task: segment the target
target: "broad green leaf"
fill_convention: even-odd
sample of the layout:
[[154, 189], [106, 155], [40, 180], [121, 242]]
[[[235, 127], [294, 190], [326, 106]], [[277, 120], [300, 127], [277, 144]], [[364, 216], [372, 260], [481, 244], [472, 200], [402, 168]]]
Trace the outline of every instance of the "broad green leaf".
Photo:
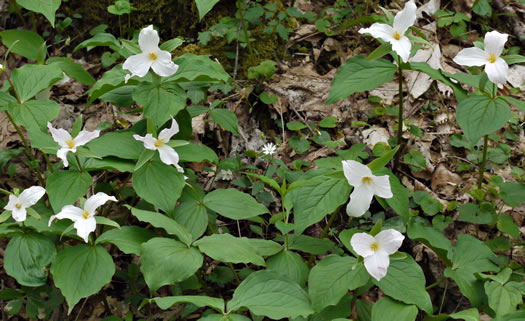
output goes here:
[[236, 116], [232, 111], [225, 109], [216, 108], [209, 111], [209, 113], [213, 120], [223, 127], [225, 129], [229, 131], [238, 136], [240, 136], [238, 129], [238, 120]]
[[407, 228], [407, 236], [411, 239], [419, 241], [428, 246], [438, 255], [445, 264], [449, 266], [452, 264], [448, 257], [451, 253], [452, 249], [452, 244], [448, 238], [444, 236], [442, 232], [432, 226], [427, 226], [426, 222], [419, 220], [415, 218], [410, 218]]
[[30, 130], [47, 131], [46, 127], [47, 123], [51, 121], [57, 117], [60, 111], [60, 105], [54, 101], [48, 100], [31, 100], [19, 105], [17, 102], [11, 102], [8, 106], [8, 110], [16, 124], [23, 126]]
[[81, 64], [74, 62], [71, 58], [61, 57], [52, 57], [47, 60], [47, 64], [58, 64], [63, 72], [70, 77], [88, 86], [92, 86], [95, 82], [95, 80], [90, 73], [85, 70], [84, 69]]
[[509, 97], [503, 96], [505, 97], [500, 97], [508, 103], [513, 105], [519, 108], [522, 113], [525, 113], [525, 102], [522, 101], [514, 98], [513, 97]]
[[225, 82], [231, 79], [228, 73], [225, 72], [223, 67], [218, 63], [210, 59], [209, 56], [201, 55], [196, 55], [188, 53], [174, 59], [175, 64], [179, 65], [179, 68], [175, 74], [167, 79], [167, 81], [216, 81]]
[[296, 233], [301, 234], [307, 227], [320, 221], [328, 214], [332, 213], [349, 199], [350, 187], [345, 179], [338, 179], [325, 176], [319, 176], [320, 181], [298, 187], [288, 193], [285, 198], [291, 197], [294, 209], [294, 222], [296, 226]]
[[259, 203], [250, 195], [231, 188], [229, 189], [217, 189], [207, 194], [204, 198], [203, 202], [206, 207], [216, 212], [225, 217], [238, 220], [251, 218], [269, 212], [265, 206]]
[[71, 205], [78, 200], [78, 198], [86, 195], [86, 193], [93, 182], [92, 177], [86, 172], [80, 172], [72, 170], [68, 170], [66, 171], [56, 171], [47, 177], [46, 191], [53, 210], [57, 213], [66, 205]]
[[154, 238], [143, 244], [140, 257], [141, 267], [146, 282], [149, 288], [151, 293], [155, 292], [159, 287], [183, 281], [191, 276], [202, 266], [203, 260], [202, 254], [196, 249], [175, 240], [166, 238]]
[[14, 70], [11, 75], [11, 80], [16, 91], [22, 103], [27, 101], [43, 90], [50, 87], [55, 83], [63, 78], [62, 70], [56, 65], [43, 65], [27, 64]]
[[117, 88], [119, 88], [125, 85], [124, 81], [125, 77], [130, 72], [127, 70], [123, 70], [121, 65], [117, 65], [112, 69], [104, 73], [102, 77], [98, 80], [88, 92], [89, 95], [88, 104], [90, 104], [97, 99], [103, 95]]
[[525, 184], [519, 184], [511, 182], [506, 182], [500, 185], [500, 195], [505, 203], [513, 207], [518, 207], [521, 203], [525, 202]]
[[196, 5], [199, 13], [199, 20], [203, 20], [202, 19], [219, 1], [220, 0], [195, 0]]
[[498, 230], [507, 234], [514, 238], [518, 238], [520, 236], [520, 232], [519, 228], [512, 217], [512, 216], [509, 215], [505, 213], [500, 213], [497, 223]]
[[342, 257], [335, 255], [331, 255], [318, 262], [311, 270], [308, 282], [308, 290], [314, 309], [318, 312], [331, 305], [336, 305], [349, 290], [353, 290], [366, 284], [370, 278], [363, 264], [358, 264], [356, 259], [348, 256]]
[[213, 308], [221, 313], [224, 312], [225, 303], [222, 298], [217, 298], [205, 296], [169, 296], [165, 297], [159, 297], [148, 300], [151, 302], [155, 302], [160, 309], [166, 310], [176, 304], [181, 304], [190, 303], [199, 307], [205, 307], [205, 306]]
[[238, 310], [243, 307], [247, 308], [254, 314], [260, 316], [265, 316], [271, 319], [294, 318], [300, 316], [306, 317], [314, 312], [312, 308], [307, 294], [298, 284], [288, 279], [286, 276], [270, 271], [263, 270], [251, 274], [238, 286], [233, 295], [233, 299], [227, 303], [227, 311], [233, 312]]
[[372, 310], [372, 321], [382, 321], [391, 319], [394, 315], [396, 321], [415, 321], [418, 314], [418, 308], [414, 305], [408, 305], [401, 302], [396, 301], [388, 297], [383, 297], [373, 305]]
[[496, 213], [494, 208], [492, 204], [488, 202], [484, 202], [480, 205], [473, 203], [468, 203], [462, 204], [459, 208], [459, 212], [458, 221], [474, 223], [475, 224], [488, 224], [493, 225], [496, 221]]
[[249, 240], [251, 245], [254, 247], [258, 255], [263, 256], [271, 256], [276, 254], [282, 251], [283, 247], [279, 244], [273, 241], [269, 240], [250, 238]]
[[199, 319], [199, 321], [250, 321], [252, 320], [242, 315], [236, 314], [229, 314], [225, 315], [221, 314], [209, 314]]
[[493, 99], [483, 95], [481, 96], [470, 96], [460, 102], [456, 110], [456, 120], [467, 138], [471, 141], [477, 141], [483, 136], [494, 132], [500, 129], [507, 123], [511, 116], [511, 109], [504, 100], [499, 98]]
[[113, 171], [114, 170], [121, 172], [134, 172], [135, 163], [128, 160], [124, 160], [114, 157], [106, 157], [103, 159], [98, 159], [92, 158], [85, 160], [83, 166], [84, 170], [89, 171], [96, 170], [100, 170], [100, 169]]
[[399, 149], [399, 146], [396, 146], [395, 148], [387, 152], [380, 157], [367, 164], [367, 165], [373, 173], [374, 172], [378, 171], [385, 167], [393, 158]]
[[522, 296], [519, 290], [511, 286], [501, 284], [497, 282], [486, 282], [484, 286], [486, 293], [488, 297], [488, 303], [491, 308], [496, 312], [496, 316], [503, 316], [512, 312], [516, 311], [517, 305], [523, 303]]
[[174, 220], [163, 214], [139, 209], [130, 207], [131, 212], [140, 221], [149, 223], [157, 228], [162, 228], [169, 234], [177, 236], [181, 241], [188, 245], [191, 244], [192, 240], [191, 234], [186, 230], [186, 228]]
[[293, 281], [300, 285], [301, 287], [305, 287], [306, 282], [308, 278], [309, 269], [301, 256], [294, 252], [290, 251], [282, 251], [277, 254], [267, 259], [267, 270], [272, 271], [283, 274]]
[[162, 126], [165, 122], [169, 120], [170, 116], [174, 116], [185, 107], [186, 100], [186, 96], [182, 89], [178, 86], [167, 87], [166, 84], [157, 84], [146, 82], [141, 82], [133, 91], [133, 99], [138, 103], [144, 107], [144, 115], [153, 121], [154, 124], [158, 127]]
[[203, 235], [207, 228], [208, 224], [208, 219], [207, 210], [202, 201], [204, 193], [200, 187], [193, 187], [196, 189], [186, 188], [183, 192], [180, 199], [180, 204], [176, 206], [173, 215], [174, 219], [179, 223], [186, 227], [192, 236], [192, 241], [196, 240]]
[[40, 35], [35, 32], [28, 30], [5, 30], [0, 32], [0, 36], [2, 39], [3, 44], [7, 47], [13, 52], [20, 55], [25, 57], [31, 60], [38, 60], [41, 58], [39, 52], [44, 45], [45, 47], [44, 39]]
[[[460, 102], [465, 99], [467, 95], [464, 89], [458, 84], [453, 82], [449, 79], [450, 75], [447, 74], [442, 71], [437, 69], [433, 69], [428, 63], [424, 62], [410, 62], [407, 66], [407, 68], [413, 70], [422, 72], [428, 75], [431, 79], [439, 81], [452, 88], [456, 97], [457, 101]], [[476, 84], [477, 87], [477, 81]]]
[[180, 157], [180, 161], [185, 162], [203, 162], [205, 161], [213, 163], [218, 163], [219, 160], [217, 154], [210, 148], [204, 145], [189, 143], [189, 144], [175, 148]]
[[458, 319], [468, 321], [480, 321], [479, 311], [475, 308], [471, 308], [471, 309], [464, 310], [456, 313], [451, 314], [450, 317], [454, 319]]
[[49, 21], [54, 28], [55, 26], [55, 14], [61, 4], [61, 0], [37, 0], [39, 1], [31, 0], [15, 0], [18, 4], [26, 9], [34, 12], [43, 14]]
[[390, 43], [388, 42], [386, 42], [384, 43], [369, 54], [366, 58], [366, 60], [372, 60], [383, 57], [385, 55], [392, 51], [392, 47]]
[[497, 317], [492, 320], [493, 321], [520, 321], [525, 320], [525, 312], [523, 311], [517, 311], [519, 312], [514, 312], [510, 314], [501, 317]]
[[408, 256], [400, 260], [391, 260], [388, 270], [387, 275], [379, 281], [372, 278], [372, 280], [384, 293], [392, 298], [403, 302], [407, 304], [414, 304], [429, 314], [432, 314], [433, 309], [431, 300], [429, 295], [425, 288], [426, 283], [424, 274], [420, 266], [416, 263], [412, 257]]
[[338, 70], [332, 83], [327, 103], [332, 104], [357, 92], [361, 92], [375, 89], [382, 84], [393, 80], [396, 72], [397, 68], [394, 64], [384, 59], [367, 60], [362, 56], [353, 56], [344, 63]]
[[172, 39], [167, 41], [161, 44], [159, 48], [162, 50], [164, 50], [170, 52], [177, 48], [184, 43], [184, 40], [179, 38], [174, 38]]
[[[94, 140], [93, 140], [86, 145], [90, 150], [101, 157], [110, 156], [115, 156], [120, 158], [136, 160], [145, 149], [143, 142], [138, 141], [133, 138], [134, 132], [127, 131], [125, 132], [113, 132], [107, 133]], [[115, 148], [115, 146], [119, 146], [119, 148]]]
[[93, 47], [102, 46], [110, 47], [112, 50], [117, 51], [120, 49], [120, 44], [118, 40], [111, 34], [107, 33], [101, 33], [96, 34], [91, 38], [84, 41], [75, 47], [74, 52], [80, 49], [84, 48], [88, 48], [88, 50], [92, 49]]
[[334, 249], [335, 245], [333, 242], [327, 239], [321, 239], [305, 235], [294, 235], [292, 239], [290, 239], [289, 249], [297, 250], [315, 255], [319, 255], [324, 254]]
[[137, 171], [133, 173], [132, 180], [133, 187], [138, 195], [159, 208], [166, 212], [171, 212], [173, 209], [181, 193], [184, 186], [184, 176], [173, 166], [166, 165], [160, 161], [153, 160], [144, 165]]
[[7, 274], [15, 278], [20, 285], [35, 287], [46, 284], [47, 278], [47, 272], [46, 267], [52, 262], [56, 255], [55, 245], [51, 239], [42, 234], [31, 232], [23, 234], [16, 234], [9, 242], [5, 249], [4, 258], [4, 267]]
[[121, 251], [127, 254], [131, 254], [140, 255], [141, 245], [146, 242], [150, 239], [156, 236], [156, 234], [144, 228], [136, 226], [125, 226], [120, 229], [113, 229], [105, 232], [97, 238], [95, 244], [100, 244], [109, 243], [113, 244], [118, 247]]
[[281, 188], [275, 180], [269, 177], [253, 173], [246, 172], [245, 174], [251, 177], [257, 178], [258, 179], [269, 185], [273, 188], [276, 190], [274, 191], [280, 192], [281, 190]]
[[115, 266], [111, 256], [104, 247], [98, 245], [94, 246], [83, 244], [73, 246], [67, 246], [60, 251], [53, 262], [50, 269], [55, 285], [59, 288], [66, 299], [69, 307], [68, 313], [71, 313], [74, 307], [81, 299], [97, 293], [101, 290], [103, 286], [110, 282], [115, 271]]
[[199, 250], [215, 260], [227, 263], [252, 263], [261, 266], [265, 266], [265, 260], [258, 254], [256, 250], [251, 244], [248, 238], [242, 237], [241, 238], [235, 237], [229, 234], [215, 234], [210, 236], [206, 236], [195, 242], [194, 245], [199, 247]]

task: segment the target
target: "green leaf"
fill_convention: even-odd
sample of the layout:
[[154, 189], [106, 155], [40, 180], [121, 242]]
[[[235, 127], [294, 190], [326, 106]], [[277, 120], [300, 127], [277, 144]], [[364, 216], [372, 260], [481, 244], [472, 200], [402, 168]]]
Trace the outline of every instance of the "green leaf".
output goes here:
[[373, 173], [380, 170], [386, 166], [393, 158], [399, 149], [399, 146], [396, 146], [395, 148], [382, 155], [381, 157], [377, 158], [373, 161], [367, 165]]
[[480, 16], [485, 17], [490, 17], [492, 14], [492, 9], [491, 5], [488, 0], [476, 0], [472, 8], [473, 12]]
[[245, 174], [248, 176], [256, 178], [269, 185], [273, 188], [276, 190], [274, 191], [280, 192], [281, 190], [281, 188], [275, 180], [269, 177], [253, 173], [246, 172]]
[[407, 228], [407, 236], [411, 239], [419, 241], [428, 246], [436, 253], [447, 266], [449, 266], [452, 264], [448, 257], [451, 253], [452, 249], [452, 245], [449, 239], [443, 235], [444, 234], [433, 226], [426, 226], [425, 222], [421, 220], [416, 220], [416, 218], [410, 218]]
[[386, 168], [380, 170], [373, 173], [376, 175], [388, 175], [393, 195], [393, 197], [385, 200], [388, 205], [399, 215], [402, 216], [404, 221], [407, 222], [410, 215], [409, 210], [409, 193], [406, 187], [403, 186], [399, 180], [391, 171]]
[[390, 43], [388, 42], [386, 42], [384, 43], [369, 54], [366, 58], [366, 60], [372, 60], [383, 57], [385, 55], [392, 51], [392, 47]]
[[184, 186], [184, 177], [175, 167], [167, 165], [159, 161], [154, 160], [144, 165], [137, 171], [133, 173], [132, 180], [133, 187], [138, 195], [159, 208], [166, 212], [171, 212], [173, 209], [181, 193]]
[[480, 321], [479, 311], [475, 308], [471, 308], [471, 309], [464, 310], [456, 313], [451, 314], [450, 317], [454, 319], [459, 319], [467, 321]]
[[321, 239], [305, 235], [294, 235], [293, 240], [292, 238], [289, 245], [289, 249], [297, 250], [315, 255], [319, 255], [324, 254], [329, 251], [333, 250], [335, 246], [333, 242], [327, 239]]
[[238, 129], [238, 120], [236, 116], [232, 111], [225, 109], [216, 108], [209, 111], [209, 113], [213, 120], [223, 127], [225, 129], [229, 131], [238, 136], [240, 136]]
[[127, 254], [131, 254], [140, 255], [141, 245], [157, 235], [156, 234], [144, 228], [136, 226], [125, 226], [120, 229], [113, 229], [105, 232], [97, 238], [95, 244], [102, 244], [109, 243], [113, 244], [118, 247], [121, 251]]
[[219, 1], [220, 0], [195, 0], [196, 5], [199, 13], [199, 20], [203, 20], [202, 19]]
[[288, 193], [285, 198], [291, 197], [294, 209], [294, 222], [296, 226], [296, 233], [301, 234], [307, 227], [320, 221], [328, 214], [332, 213], [341, 205], [348, 201], [350, 190], [350, 186], [345, 179], [338, 179], [325, 176], [318, 176], [319, 181], [298, 187]]
[[392, 260], [389, 266], [387, 275], [379, 281], [372, 279], [373, 282], [387, 295], [395, 299], [403, 302], [407, 304], [414, 304], [424, 311], [428, 314], [432, 314], [433, 309], [431, 300], [429, 295], [425, 288], [426, 283], [424, 274], [420, 266], [416, 263], [412, 257], [408, 256], [400, 260]]
[[525, 184], [519, 184], [510, 182], [506, 182], [500, 185], [500, 195], [505, 203], [512, 207], [518, 207], [521, 203], [525, 202]]
[[381, 321], [388, 320], [394, 316], [395, 316], [396, 321], [415, 321], [418, 314], [418, 308], [414, 305], [408, 305], [394, 300], [388, 297], [383, 297], [373, 305], [372, 310], [372, 321]]
[[523, 311], [519, 311], [501, 317], [497, 317], [492, 320], [493, 321], [521, 321], [525, 319], [525, 312]]
[[[106, 33], [101, 32], [96, 34], [91, 38], [84, 41], [75, 47], [74, 52], [80, 49], [87, 48], [89, 50], [94, 47], [101, 46], [111, 47], [110, 48], [115, 51], [119, 51], [120, 47], [120, 43], [112, 34]], [[122, 78], [122, 83], [124, 80]]]
[[48, 100], [31, 100], [19, 105], [17, 102], [10, 102], [8, 106], [8, 110], [16, 124], [23, 126], [28, 129], [41, 131], [46, 130], [47, 121], [48, 123], [57, 117], [60, 111], [60, 105], [54, 101]]
[[[362, 56], [353, 56], [344, 63], [338, 70], [332, 83], [328, 99], [326, 104], [332, 104], [357, 92], [361, 92], [375, 89], [386, 82], [392, 81], [398, 68], [392, 63], [383, 59], [367, 60]], [[369, 76], [374, 74], [374, 77]]]
[[216, 81], [225, 82], [232, 78], [225, 72], [223, 67], [218, 63], [210, 59], [209, 56], [203, 55], [196, 55], [187, 53], [174, 59], [175, 64], [179, 65], [179, 68], [174, 75], [168, 78], [168, 81]]
[[191, 244], [192, 240], [191, 234], [187, 231], [185, 227], [179, 224], [179, 223], [163, 214], [139, 209], [127, 206], [131, 211], [134, 216], [141, 221], [149, 223], [157, 228], [162, 228], [169, 234], [177, 236], [181, 241], [188, 245]]
[[149, 300], [149, 302], [155, 302], [160, 309], [166, 310], [176, 304], [186, 303], [190, 303], [199, 307], [205, 307], [205, 306], [213, 308], [218, 311], [224, 312], [225, 304], [223, 298], [217, 298], [205, 296], [168, 296], [166, 297], [160, 297], [154, 298]]
[[503, 316], [512, 312], [516, 311], [517, 305], [523, 302], [522, 295], [519, 290], [511, 286], [507, 285], [503, 285], [497, 282], [486, 282], [484, 286], [486, 292], [488, 297], [488, 303], [491, 308], [496, 312], [496, 316]]
[[192, 241], [194, 241], [204, 234], [208, 225], [208, 219], [207, 210], [202, 201], [204, 193], [200, 187], [195, 187], [195, 190], [191, 188], [186, 188], [183, 192], [180, 199], [180, 204], [176, 206], [173, 215], [175, 220], [187, 228], [190, 232], [192, 236]]
[[159, 48], [162, 50], [170, 52], [177, 48], [184, 43], [184, 40], [179, 38], [174, 38], [172, 39], [167, 41], [161, 44]]
[[30, 99], [43, 90], [49, 88], [55, 83], [63, 78], [62, 70], [56, 65], [41, 65], [27, 64], [14, 70], [11, 75], [11, 80], [21, 102], [23, 103]]
[[186, 103], [186, 96], [183, 90], [178, 85], [170, 86], [166, 83], [156, 84], [148, 82], [141, 82], [133, 91], [132, 97], [135, 101], [144, 107], [144, 115], [153, 121], [155, 126], [159, 127], [169, 120], [171, 116], [175, 116], [178, 112], [184, 108]]
[[85, 70], [84, 69], [81, 64], [75, 62], [70, 59], [72, 58], [60, 57], [52, 57], [47, 60], [47, 64], [58, 64], [63, 72], [70, 77], [88, 86], [92, 86], [95, 82], [95, 80], [90, 73]]
[[477, 141], [483, 136], [494, 132], [500, 129], [507, 123], [511, 116], [511, 109], [504, 100], [499, 98], [493, 99], [486, 96], [470, 96], [460, 102], [456, 111], [456, 120], [467, 138], [471, 141]]
[[[467, 97], [466, 91], [458, 84], [451, 81], [449, 77], [451, 76], [438, 69], [433, 69], [428, 63], [424, 62], [411, 62], [405, 66], [409, 69], [417, 71], [422, 72], [428, 75], [431, 79], [439, 81], [452, 88], [456, 97], [457, 101], [460, 102]], [[477, 81], [476, 84], [477, 87]]]
[[46, 284], [47, 280], [47, 272], [46, 268], [54, 259], [56, 255], [55, 245], [51, 239], [42, 234], [31, 232], [23, 234], [16, 234], [9, 242], [5, 250], [4, 257], [4, 267], [7, 274], [16, 279], [19, 284], [26, 286], [36, 287]]
[[514, 221], [512, 217], [512, 216], [509, 215], [504, 213], [501, 213], [498, 218], [497, 224], [498, 230], [507, 234], [511, 236], [511, 237], [518, 238], [520, 235], [520, 231], [517, 225]]
[[49, 21], [54, 28], [55, 26], [55, 14], [61, 4], [61, 0], [40, 0], [36, 1], [32, 0], [15, 0], [18, 4], [26, 9], [34, 12], [43, 14]]
[[312, 309], [307, 293], [296, 283], [288, 279], [286, 276], [270, 271], [263, 270], [251, 274], [238, 286], [233, 295], [233, 299], [227, 303], [227, 311], [233, 312], [238, 310], [243, 307], [248, 308], [254, 315], [265, 316], [271, 319], [294, 318], [300, 316], [306, 317], [314, 312]]
[[164, 238], [154, 238], [143, 244], [140, 257], [141, 267], [141, 271], [143, 272], [145, 281], [150, 289], [151, 293], [155, 292], [159, 287], [180, 282], [190, 277], [202, 266], [203, 260], [203, 256], [198, 250], [193, 247], [189, 247], [182, 243], [172, 239]]
[[92, 177], [86, 172], [80, 172], [72, 170], [66, 171], [57, 171], [53, 173], [47, 178], [46, 191], [53, 210], [57, 213], [66, 205], [70, 205], [77, 201], [79, 197], [85, 196], [89, 188], [93, 182]]
[[115, 267], [111, 255], [101, 246], [93, 246], [83, 244], [74, 246], [67, 246], [58, 253], [52, 264], [50, 269], [55, 285], [59, 288], [66, 299], [69, 307], [68, 313], [70, 314], [74, 307], [81, 299], [97, 293], [101, 290], [103, 286], [110, 282], [115, 271]]
[[464, 204], [459, 207], [459, 212], [458, 221], [474, 223], [475, 224], [488, 224], [493, 225], [496, 221], [496, 213], [494, 208], [492, 204], [488, 202], [483, 202], [480, 207], [478, 204], [470, 203]]
[[0, 32], [0, 36], [4, 45], [13, 52], [27, 58], [31, 60], [40, 60], [39, 52], [41, 51], [42, 46], [45, 46], [44, 39], [40, 35], [35, 32], [28, 30], [5, 30]]
[[263, 205], [259, 203], [250, 195], [231, 188], [229, 189], [217, 189], [207, 194], [204, 198], [203, 202], [206, 207], [216, 212], [225, 217], [238, 220], [251, 218], [262, 214], [269, 213], [268, 209]]
[[[137, 160], [144, 150], [144, 146], [142, 142], [138, 141], [133, 138], [134, 132], [127, 131], [125, 132], [113, 132], [107, 133], [94, 140], [93, 140], [86, 145], [90, 150], [101, 157], [114, 156], [125, 159]], [[115, 148], [115, 146], [119, 146], [119, 148]]]
[[274, 61], [270, 60], [265, 60], [260, 63], [256, 66], [250, 67], [248, 69], [248, 79], [257, 79], [261, 76], [266, 79], [270, 79], [277, 70], [276, 65], [278, 64]]
[[300, 255], [294, 252], [290, 251], [282, 251], [277, 254], [267, 259], [267, 270], [274, 271], [282, 274], [286, 276], [291, 280], [295, 282], [301, 286], [301, 287], [305, 287], [308, 277], [309, 269], [308, 267]]
[[96, 224], [101, 225], [105, 225], [117, 228], [118, 229], [120, 229], [121, 228], [119, 224], [115, 221], [105, 217], [101, 216], [95, 216]]
[[261, 266], [266, 266], [264, 259], [260, 256], [252, 245], [249, 239], [244, 237], [238, 238], [228, 234], [215, 234], [210, 236], [206, 236], [195, 242], [194, 245], [199, 247], [199, 250], [215, 260], [227, 263], [252, 263]]
[[349, 290], [353, 290], [362, 286], [368, 282], [369, 278], [368, 272], [364, 268], [363, 264], [358, 264], [356, 259], [348, 256], [342, 257], [335, 255], [330, 255], [323, 259], [312, 268], [309, 276], [308, 285], [308, 290], [314, 309], [319, 312], [328, 306], [337, 304], [340, 300]]

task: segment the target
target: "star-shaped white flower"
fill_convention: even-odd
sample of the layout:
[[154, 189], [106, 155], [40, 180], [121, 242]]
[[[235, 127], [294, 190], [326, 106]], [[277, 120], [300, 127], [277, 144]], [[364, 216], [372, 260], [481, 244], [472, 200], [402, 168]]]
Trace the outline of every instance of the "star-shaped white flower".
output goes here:
[[389, 260], [389, 255], [394, 254], [399, 249], [402, 244], [404, 237], [401, 233], [393, 229], [388, 229], [378, 233], [375, 237], [365, 233], [357, 233], [353, 235], [350, 242], [352, 247], [356, 253], [364, 258], [364, 264], [366, 269], [370, 275], [379, 281], [386, 275], [390, 261]]
[[362, 164], [356, 161], [350, 160], [342, 161], [344, 174], [347, 179], [349, 184], [354, 187], [350, 197], [350, 201], [347, 206], [346, 210], [348, 215], [354, 217], [362, 216], [369, 208], [374, 195], [384, 198], [393, 198], [388, 175], [380, 176], [374, 176], [368, 166]]
[[26, 208], [28, 208], [37, 203], [40, 198], [45, 194], [45, 188], [38, 186], [33, 186], [24, 190], [18, 197], [13, 194], [10, 194], [8, 204], [3, 208], [12, 212], [12, 216], [15, 221], [20, 222], [25, 221], [27, 214]]
[[90, 131], [83, 130], [79, 132], [77, 136], [73, 138], [66, 130], [59, 128], [53, 128], [51, 124], [48, 121], [47, 126], [52, 136], [54, 141], [58, 143], [62, 147], [57, 152], [57, 157], [63, 161], [64, 167], [68, 167], [67, 153], [71, 151], [71, 152], [76, 153], [76, 148], [86, 144], [90, 141], [98, 137], [100, 133], [100, 130]]
[[267, 143], [263, 146], [262, 150], [262, 154], [263, 153], [266, 155], [270, 155], [270, 156], [275, 154], [277, 149], [276, 145], [272, 143]]
[[484, 50], [476, 47], [467, 48], [460, 51], [453, 60], [458, 64], [468, 66], [485, 66], [485, 71], [490, 81], [497, 84], [503, 84], [506, 82], [509, 70], [508, 65], [505, 60], [500, 57], [501, 53], [503, 52], [504, 46], [508, 38], [508, 34], [500, 33], [497, 31], [492, 31], [487, 33], [486, 34], [484, 40]]
[[122, 67], [122, 68], [130, 71], [132, 73], [125, 76], [125, 83], [133, 76], [144, 77], [151, 67], [155, 73], [160, 76], [167, 77], [173, 75], [178, 69], [178, 65], [172, 62], [171, 55], [168, 51], [160, 50], [159, 45], [160, 40], [157, 31], [150, 25], [140, 31], [138, 39], [139, 46], [142, 51], [142, 53], [131, 56], [126, 59]]
[[179, 160], [179, 155], [171, 146], [167, 145], [172, 136], [179, 132], [179, 128], [176, 120], [172, 117], [172, 124], [170, 128], [165, 128], [159, 133], [158, 138], [154, 138], [152, 134], [147, 134], [146, 136], [132, 135], [137, 140], [143, 142], [146, 149], [154, 150], [158, 150], [161, 161], [168, 165], [174, 165], [180, 173], [184, 172], [184, 169], [178, 164]]
[[405, 5], [404, 9], [398, 12], [394, 18], [393, 26], [387, 25], [388, 24], [376, 23], [372, 24], [369, 28], [360, 28], [359, 33], [363, 34], [368, 33], [374, 37], [390, 43], [392, 45], [392, 49], [400, 56], [403, 62], [407, 62], [409, 58], [411, 50], [411, 42], [405, 34], [409, 27], [415, 24], [417, 8], [413, 0], [409, 0]]
[[87, 244], [89, 234], [96, 230], [96, 221], [94, 217], [96, 213], [97, 208], [109, 201], [117, 202], [117, 200], [114, 196], [110, 196], [102, 192], [99, 192], [86, 200], [83, 209], [72, 205], [65, 205], [59, 213], [50, 217], [48, 224], [49, 227], [54, 219], [68, 219], [74, 222], [74, 227], [77, 231], [77, 235], [82, 238]]

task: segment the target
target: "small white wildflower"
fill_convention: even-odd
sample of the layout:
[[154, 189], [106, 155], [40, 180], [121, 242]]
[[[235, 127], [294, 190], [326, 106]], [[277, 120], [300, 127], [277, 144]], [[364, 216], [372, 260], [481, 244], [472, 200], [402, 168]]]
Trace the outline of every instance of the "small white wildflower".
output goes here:
[[217, 179], [222, 180], [231, 181], [233, 178], [233, 174], [231, 170], [225, 170], [221, 169], [218, 174], [217, 177]]
[[271, 143], [267, 143], [263, 146], [262, 150], [262, 154], [263, 153], [266, 155], [270, 155], [270, 156], [275, 154], [277, 150], [277, 146], [275, 144]]
[[30, 207], [38, 202], [38, 201], [45, 193], [45, 188], [38, 186], [33, 186], [29, 188], [24, 190], [18, 197], [13, 194], [10, 194], [8, 204], [3, 208], [12, 212], [12, 216], [15, 221], [20, 222], [25, 221], [27, 215], [26, 208]]
[[66, 130], [59, 128], [57, 129], [52, 127], [51, 123], [47, 122], [47, 126], [52, 136], [54, 141], [58, 143], [62, 147], [57, 152], [57, 157], [63, 161], [64, 167], [68, 167], [67, 153], [71, 151], [71, 152], [76, 153], [78, 147], [82, 146], [86, 144], [90, 141], [98, 137], [100, 133], [100, 130], [90, 131], [83, 130], [79, 132], [77, 136], [74, 139]]

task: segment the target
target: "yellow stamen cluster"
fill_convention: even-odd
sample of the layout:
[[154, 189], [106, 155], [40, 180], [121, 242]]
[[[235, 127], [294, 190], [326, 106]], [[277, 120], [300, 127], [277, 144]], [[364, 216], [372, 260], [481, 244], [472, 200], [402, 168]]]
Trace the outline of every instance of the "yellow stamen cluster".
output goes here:
[[156, 53], [152, 52], [150, 53], [149, 54], [149, 58], [154, 61], [157, 60], [158, 57]]
[[490, 63], [495, 63], [497, 59], [497, 57], [492, 53], [491, 52], [488, 60]]
[[85, 210], [84, 210], [82, 214], [82, 216], [86, 219], [90, 218], [89, 217], [89, 212]]
[[22, 204], [20, 203], [18, 203], [14, 206], [18, 209], [21, 209], [22, 208]]
[[164, 139], [158, 139], [154, 144], [155, 147], [159, 148], [165, 144], [165, 143]]
[[401, 36], [396, 30], [393, 36], [393, 38], [396, 40], [400, 40], [401, 38]]
[[371, 184], [372, 182], [372, 178], [367, 176], [366, 176], [362, 178], [362, 183], [365, 184]]
[[379, 244], [376, 242], [372, 243], [370, 246], [371, 250], [376, 251], [379, 249]]
[[75, 145], [75, 143], [73, 139], [67, 139], [65, 142], [69, 148], [73, 148]]

